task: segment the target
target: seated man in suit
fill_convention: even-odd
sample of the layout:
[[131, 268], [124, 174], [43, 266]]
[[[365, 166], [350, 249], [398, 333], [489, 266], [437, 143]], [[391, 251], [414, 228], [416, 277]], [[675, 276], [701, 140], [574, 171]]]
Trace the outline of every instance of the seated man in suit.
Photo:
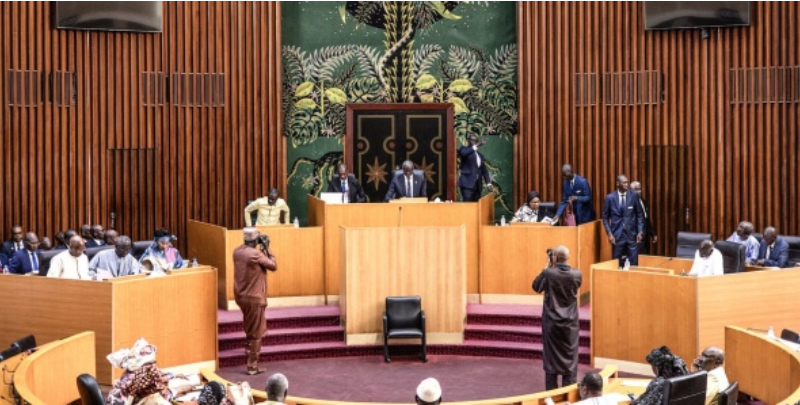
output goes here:
[[[248, 205], [244, 210], [245, 218], [245, 227], [256, 226], [263, 226], [283, 224], [290, 224], [290, 210], [285, 200], [279, 197], [278, 190], [272, 187], [269, 192], [268, 196], [257, 199]], [[257, 216], [256, 223], [252, 225], [251, 214], [253, 211], [257, 211]]]
[[354, 174], [347, 174], [347, 166], [344, 164], [339, 164], [337, 171], [337, 176], [329, 180], [327, 192], [333, 192], [342, 193], [347, 199], [343, 202], [352, 203], [361, 203], [366, 201], [366, 196], [364, 191]]
[[84, 238], [86, 248], [98, 247], [96, 243], [92, 235], [91, 225], [85, 224], [80, 226], [80, 236]]
[[759, 266], [785, 268], [789, 267], [788, 256], [789, 247], [787, 242], [777, 236], [777, 232], [775, 228], [770, 226], [763, 231], [763, 239], [760, 245], [758, 259], [755, 263]]
[[69, 249], [53, 257], [51, 261], [50, 268], [46, 277], [72, 279], [88, 280], [92, 279], [88, 271], [88, 257], [84, 254], [85, 246], [84, 238], [80, 236], [76, 235], [69, 240]]
[[96, 223], [91, 229], [91, 234], [95, 244], [95, 246], [103, 246], [107, 243], [105, 243], [104, 235], [105, 231], [102, 225]]
[[31, 273], [38, 274], [39, 270], [39, 259], [38, 255], [40, 242], [36, 234], [32, 232], [28, 232], [23, 240], [24, 248], [16, 251], [9, 264], [9, 272], [15, 274], [27, 274]]
[[707, 372], [707, 384], [705, 405], [727, 405], [725, 404], [719, 404], [719, 396], [720, 392], [728, 388], [730, 384], [723, 367], [724, 361], [724, 353], [720, 348], [714, 347], [708, 347], [696, 358], [692, 364], [695, 372], [703, 370]]
[[721, 252], [715, 248], [713, 242], [710, 240], [703, 240], [700, 244], [698, 249], [695, 254], [695, 258], [691, 270], [688, 274], [690, 276], [696, 276], [700, 277], [722, 275], [724, 274], [724, 264]]
[[760, 246], [758, 240], [752, 235], [753, 231], [753, 224], [747, 221], [741, 221], [736, 230], [727, 240], [728, 242], [732, 242], [746, 246], [745, 257], [746, 264], [753, 264], [758, 260], [759, 248]]
[[111, 246], [115, 246], [118, 235], [117, 231], [111, 229], [104, 231], [104, 240], [106, 245]]
[[385, 197], [385, 201], [387, 202], [393, 199], [397, 199], [405, 197], [409, 198], [426, 197], [426, 181], [423, 175], [419, 174], [415, 174], [413, 170], [414, 166], [413, 162], [406, 160], [402, 165], [402, 173], [395, 176], [392, 180], [388, 191]]
[[132, 243], [129, 237], [123, 235], [116, 239], [115, 249], [104, 250], [96, 254], [89, 263], [89, 271], [90, 275], [95, 276], [100, 270], [108, 272], [107, 276], [118, 277], [137, 274], [141, 274], [141, 264], [130, 254]]
[[2, 262], [0, 265], [7, 266], [17, 250], [24, 250], [24, 244], [23, 239], [24, 235], [22, 227], [19, 225], [14, 225], [11, 229], [11, 238], [4, 242], [0, 254], [2, 254]]
[[527, 203], [519, 208], [510, 222], [527, 222], [531, 223], [540, 222], [552, 222], [554, 213], [545, 209], [540, 209], [540, 200], [539, 193], [535, 191], [532, 191], [528, 194]]
[[609, 240], [612, 245], [612, 254], [613, 258], [619, 259], [623, 256], [627, 256], [632, 266], [638, 265], [638, 259], [639, 243], [643, 240], [644, 219], [639, 197], [636, 192], [629, 190], [628, 178], [621, 174], [616, 177], [617, 190], [609, 194], [605, 198], [602, 217], [603, 224]]

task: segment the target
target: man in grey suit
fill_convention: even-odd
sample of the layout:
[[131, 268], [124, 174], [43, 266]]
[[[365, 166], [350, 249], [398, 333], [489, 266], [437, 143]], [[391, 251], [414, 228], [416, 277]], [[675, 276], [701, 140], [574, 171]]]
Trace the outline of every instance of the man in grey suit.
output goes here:
[[408, 160], [402, 163], [402, 172], [393, 178], [388, 191], [385, 197], [385, 201], [387, 202], [393, 199], [397, 199], [405, 197], [409, 198], [426, 197], [426, 180], [422, 174], [413, 173], [414, 164]]
[[639, 244], [643, 237], [644, 220], [638, 193], [629, 190], [628, 178], [624, 175], [619, 175], [616, 179], [617, 190], [609, 194], [605, 198], [602, 217], [604, 227], [612, 247], [612, 256], [617, 259], [627, 255], [631, 265], [638, 265], [638, 258]]

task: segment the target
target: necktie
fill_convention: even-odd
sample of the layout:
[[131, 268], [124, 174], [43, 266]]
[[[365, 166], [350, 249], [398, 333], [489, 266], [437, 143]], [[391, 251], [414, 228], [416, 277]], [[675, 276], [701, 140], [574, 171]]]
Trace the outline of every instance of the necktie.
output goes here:
[[623, 193], [619, 195], [621, 196], [621, 200], [620, 206], [624, 208], [626, 205], [626, 195], [627, 194]]
[[412, 181], [408, 178], [406, 178], [406, 196], [408, 197], [412, 197], [411, 182]]
[[347, 192], [347, 183], [346, 181], [342, 181], [341, 189], [343, 193], [346, 192]]
[[35, 253], [33, 252], [29, 252], [30, 257], [32, 266], [32, 268], [34, 271], [38, 271], [39, 270], [39, 266], [37, 257]]
[[16, 250], [20, 250], [24, 247], [23, 246], [22, 242], [18, 242], [16, 247], [15, 252]]
[[772, 249], [772, 245], [768, 245], [766, 252], [766, 254], [765, 258], [768, 260], [771, 254]]

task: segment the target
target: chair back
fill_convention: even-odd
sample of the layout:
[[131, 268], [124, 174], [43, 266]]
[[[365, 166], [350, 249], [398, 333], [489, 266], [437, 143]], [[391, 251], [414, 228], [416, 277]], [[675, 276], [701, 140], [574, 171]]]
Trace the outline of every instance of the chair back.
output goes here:
[[43, 251], [38, 253], [39, 267], [39, 275], [46, 276], [49, 270], [51, 261], [53, 257], [61, 253], [67, 251], [63, 249], [51, 249], [53, 250]]
[[736, 273], [744, 271], [745, 265], [745, 260], [746, 248], [744, 245], [737, 243], [720, 240], [715, 243], [715, 247], [722, 254], [723, 262], [724, 274]]
[[755, 232], [750, 235], [752, 236], [760, 243], [763, 239], [763, 235], [764, 234]]
[[787, 242], [789, 250], [788, 251], [788, 266], [796, 266], [800, 265], [800, 236], [779, 235], [783, 240]]
[[677, 239], [677, 243], [676, 258], [685, 258], [694, 259], [695, 255], [701, 241], [708, 239], [709, 241], [713, 235], [706, 233], [682, 232], [678, 232]]
[[549, 211], [550, 212], [554, 215], [556, 211], [556, 203], [554, 202], [541, 202], [539, 208], [541, 210]]
[[664, 387], [664, 394], [662, 402], [663, 405], [705, 405], [705, 394], [707, 386], [707, 371], [700, 371], [695, 373], [673, 377], [666, 380]]
[[104, 405], [105, 401], [104, 402], [103, 394], [99, 385], [94, 377], [88, 374], [82, 374], [77, 377], [77, 384], [82, 404], [85, 405]]
[[20, 352], [19, 348], [13, 346], [0, 352], [0, 362], [15, 356], [19, 354]]
[[420, 326], [421, 312], [421, 298], [418, 296], [401, 296], [397, 297], [386, 297], [386, 312], [388, 320], [388, 325], [389, 329], [418, 329]]
[[36, 341], [34, 335], [28, 335], [24, 337], [17, 340], [11, 344], [11, 347], [17, 347], [21, 353], [22, 352], [33, 349], [37, 347]]
[[94, 256], [101, 251], [115, 248], [115, 246], [103, 245], [104, 246], [100, 246], [89, 248], [84, 249], [84, 253], [87, 257], [87, 258], [90, 262]]
[[154, 242], [150, 240], [144, 241], [137, 241], [132, 243], [131, 253], [138, 261], [141, 257], [144, 253], [147, 248]]
[[738, 382], [734, 381], [724, 390], [720, 392], [718, 401], [718, 405], [736, 405], [738, 397]]
[[795, 343], [800, 343], [800, 336], [799, 334], [793, 331], [787, 329], [783, 329], [781, 333], [781, 339], [789, 341]]

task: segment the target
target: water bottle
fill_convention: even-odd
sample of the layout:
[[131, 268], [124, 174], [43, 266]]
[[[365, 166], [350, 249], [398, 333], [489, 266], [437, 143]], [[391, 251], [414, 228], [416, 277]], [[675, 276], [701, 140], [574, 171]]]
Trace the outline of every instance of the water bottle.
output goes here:
[[767, 333], [767, 337], [771, 338], [775, 338], [775, 335], [774, 330], [772, 326], [770, 326]]
[[623, 269], [624, 271], [628, 271], [630, 267], [630, 263], [629, 259], [626, 258]]
[[504, 215], [502, 216], [501, 217], [501, 226], [506, 226], [506, 220]]
[[191, 264], [191, 267], [194, 268], [198, 267], [198, 262], [196, 257], [194, 257]]
[[296, 216], [293, 222], [295, 228], [299, 228], [300, 227], [299, 222], [298, 216], [297, 218]]
[[3, 274], [10, 274], [8, 267], [9, 266], [4, 265], [2, 271]]

